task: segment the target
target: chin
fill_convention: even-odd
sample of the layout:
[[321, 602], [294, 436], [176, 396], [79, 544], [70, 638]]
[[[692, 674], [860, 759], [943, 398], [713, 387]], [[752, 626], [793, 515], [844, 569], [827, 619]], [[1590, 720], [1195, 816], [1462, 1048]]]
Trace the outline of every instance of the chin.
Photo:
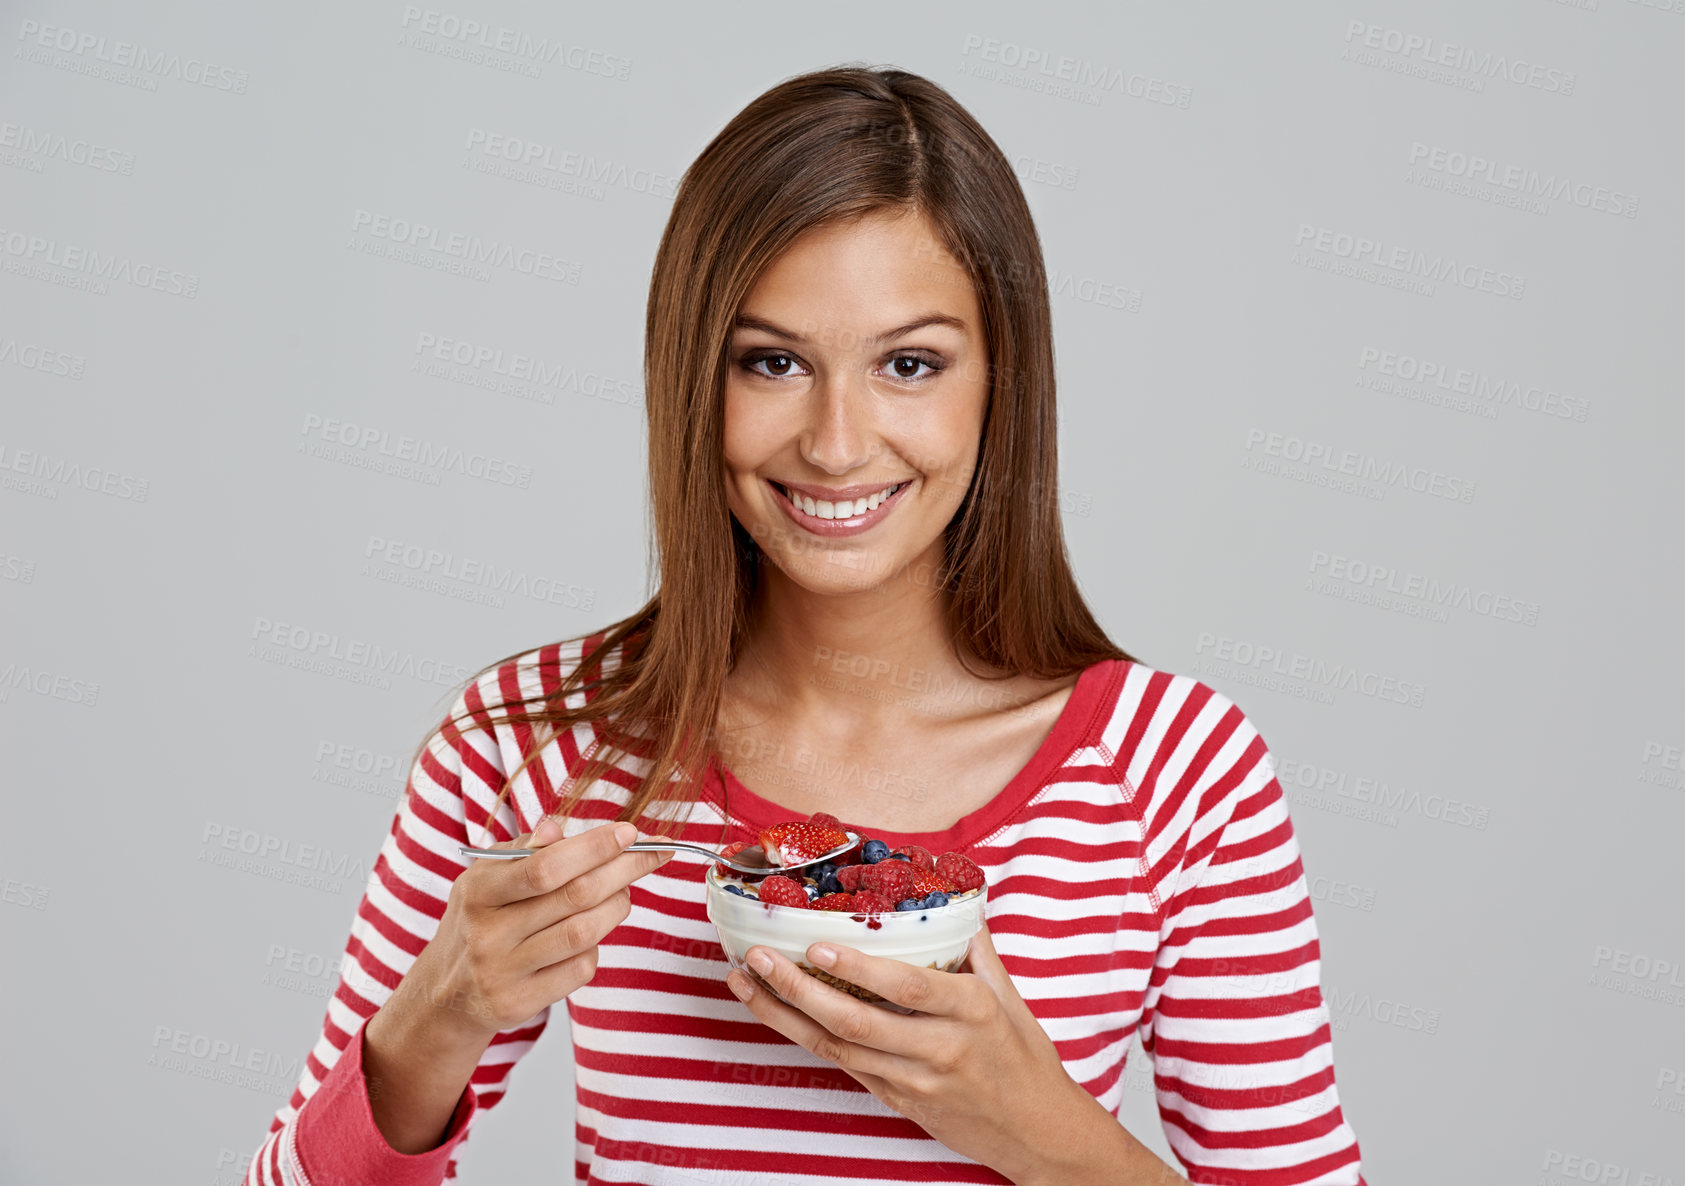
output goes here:
[[774, 563], [789, 580], [812, 593], [825, 594], [856, 592], [882, 584], [883, 578], [878, 568], [839, 557], [818, 560], [809, 554], [786, 554], [772, 556]]
[[770, 560], [786, 578], [809, 593], [821, 595], [839, 595], [886, 591], [888, 574], [894, 568], [871, 551], [840, 551], [828, 556], [807, 550], [793, 551], [787, 548], [767, 549], [763, 543], [763, 548]]

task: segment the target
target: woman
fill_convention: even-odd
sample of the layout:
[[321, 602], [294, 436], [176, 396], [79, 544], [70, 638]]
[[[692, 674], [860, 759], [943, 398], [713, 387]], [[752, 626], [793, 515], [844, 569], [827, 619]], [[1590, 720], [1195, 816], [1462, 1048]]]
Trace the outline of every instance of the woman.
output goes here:
[[[1117, 1122], [1126, 1050], [1139, 1033], [1170, 1144], [1193, 1182], [1361, 1183], [1359, 1149], [1336, 1095], [1314, 920], [1293, 831], [1266, 746], [1236, 705], [1196, 680], [1150, 669], [1112, 644], [1084, 605], [1065, 558], [1057, 509], [1052, 324], [1039, 242], [1017, 179], [995, 143], [941, 87], [903, 71], [839, 67], [789, 79], [752, 102], [685, 173], [654, 267], [645, 332], [651, 487], [662, 588], [641, 610], [604, 631], [507, 657], [475, 677], [421, 751], [348, 939], [340, 986], [299, 1086], [252, 1162], [248, 1182], [433, 1184], [454, 1175], [454, 1150], [565, 999], [577, 1058], [574, 1172], [580, 1182], [1181, 1182]], [[905, 1017], [872, 1008], [776, 958], [762, 973], [777, 997], [728, 967], [702, 907], [704, 860], [621, 850], [639, 832], [721, 846], [821, 809], [886, 842], [965, 852], [987, 873], [990, 911], [961, 972], [919, 969], [839, 947], [835, 973], [918, 1008]], [[526, 860], [469, 862], [459, 847], [493, 842], [537, 848]]]

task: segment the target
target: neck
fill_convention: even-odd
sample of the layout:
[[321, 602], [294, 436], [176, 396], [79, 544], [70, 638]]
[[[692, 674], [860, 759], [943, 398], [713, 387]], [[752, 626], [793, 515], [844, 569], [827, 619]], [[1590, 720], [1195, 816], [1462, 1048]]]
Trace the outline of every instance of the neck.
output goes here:
[[778, 705], [780, 712], [802, 717], [864, 724], [904, 719], [907, 710], [898, 704], [910, 680], [944, 687], [976, 678], [961, 664], [948, 627], [947, 610], [952, 595], [933, 583], [940, 552], [862, 590], [819, 594], [801, 586], [774, 565], [763, 566], [750, 607], [750, 625], [732, 677], [754, 700]]

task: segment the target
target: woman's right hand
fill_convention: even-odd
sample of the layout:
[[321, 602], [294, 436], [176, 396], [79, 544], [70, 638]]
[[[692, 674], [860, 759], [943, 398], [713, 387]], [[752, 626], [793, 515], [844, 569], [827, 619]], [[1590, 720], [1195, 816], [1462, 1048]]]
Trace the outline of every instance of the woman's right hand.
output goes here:
[[537, 850], [525, 859], [475, 861], [454, 879], [439, 926], [388, 999], [367, 1022], [363, 1032], [363, 1070], [371, 1116], [391, 1149], [411, 1155], [436, 1148], [480, 1058], [498, 1032], [517, 1027], [592, 979], [597, 967], [597, 943], [629, 915], [631, 882], [661, 866], [673, 852], [623, 851], [638, 836], [632, 823], [602, 824], [565, 838], [560, 824], [547, 816], [534, 831], [499, 847], [525, 847]]
[[412, 1005], [422, 1001], [487, 1043], [496, 1032], [515, 1027], [589, 982], [596, 972], [599, 941], [628, 916], [631, 908], [629, 884], [663, 865], [673, 852], [623, 851], [638, 835], [635, 825], [625, 822], [597, 825], [568, 838], [554, 817], [545, 817], [534, 831], [493, 848], [534, 848], [533, 855], [516, 860], [477, 860], [454, 881], [440, 925], [400, 986]]

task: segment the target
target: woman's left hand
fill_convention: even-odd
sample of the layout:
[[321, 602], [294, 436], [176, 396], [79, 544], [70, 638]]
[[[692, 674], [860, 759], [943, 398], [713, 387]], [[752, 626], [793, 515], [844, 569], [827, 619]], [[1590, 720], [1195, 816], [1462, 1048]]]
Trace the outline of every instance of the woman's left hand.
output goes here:
[[[1015, 987], [995, 951], [985, 923], [970, 942], [968, 971], [952, 973], [873, 956], [846, 945], [815, 943], [806, 950], [810, 964], [918, 1012], [906, 1016], [868, 1004], [808, 974], [780, 954], [756, 945], [746, 953], [752, 968], [758, 955], [771, 961], [760, 973], [778, 996], [734, 970], [726, 980], [757, 1018], [819, 1057], [842, 1068], [889, 1108], [908, 1117], [948, 1148], [1009, 1176], [1047, 1163], [1075, 1110], [1073, 1091], [1091, 1106], [1094, 1099], [1066, 1073], [1055, 1047]], [[828, 945], [836, 950], [832, 963], [822, 958]]]

